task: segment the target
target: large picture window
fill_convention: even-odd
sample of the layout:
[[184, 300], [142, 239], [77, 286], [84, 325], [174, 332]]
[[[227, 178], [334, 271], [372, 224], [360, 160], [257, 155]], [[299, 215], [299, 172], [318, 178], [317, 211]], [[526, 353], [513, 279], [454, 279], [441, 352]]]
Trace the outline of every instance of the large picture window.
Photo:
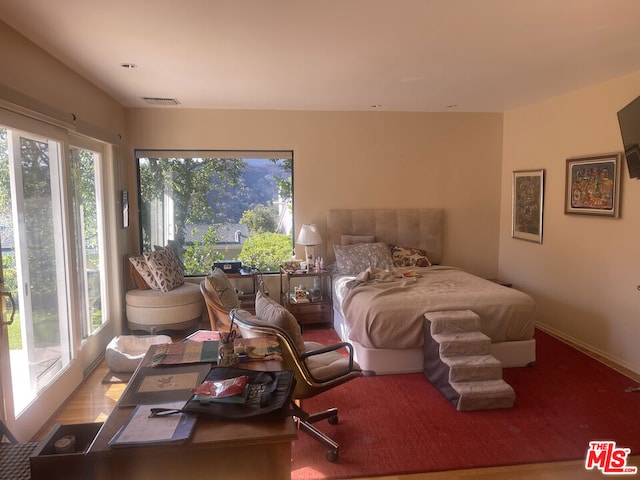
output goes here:
[[292, 255], [293, 248], [292, 229], [293, 207], [293, 151], [194, 151], [136, 150], [140, 200], [140, 226], [141, 248], [145, 253], [171, 244], [187, 275], [206, 275], [216, 261], [238, 260], [263, 272], [277, 271], [280, 264]]

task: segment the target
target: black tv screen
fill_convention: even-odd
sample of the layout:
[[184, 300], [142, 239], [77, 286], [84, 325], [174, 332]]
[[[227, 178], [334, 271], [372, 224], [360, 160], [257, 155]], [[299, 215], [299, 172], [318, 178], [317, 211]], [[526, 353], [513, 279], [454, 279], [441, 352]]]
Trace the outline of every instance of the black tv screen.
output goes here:
[[623, 142], [629, 174], [631, 178], [640, 178], [640, 151], [639, 147], [640, 143], [640, 97], [639, 96], [619, 111], [617, 115]]

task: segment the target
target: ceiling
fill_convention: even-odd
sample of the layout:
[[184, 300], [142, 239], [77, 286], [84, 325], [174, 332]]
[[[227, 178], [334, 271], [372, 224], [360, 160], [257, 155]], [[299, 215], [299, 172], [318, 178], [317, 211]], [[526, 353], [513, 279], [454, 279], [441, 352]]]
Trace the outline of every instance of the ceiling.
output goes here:
[[[640, 70], [640, 0], [173, 0], [0, 0], [0, 19], [128, 107], [151, 107], [142, 97], [177, 99], [179, 108], [502, 112]], [[123, 63], [134, 63], [138, 68], [122, 68]]]

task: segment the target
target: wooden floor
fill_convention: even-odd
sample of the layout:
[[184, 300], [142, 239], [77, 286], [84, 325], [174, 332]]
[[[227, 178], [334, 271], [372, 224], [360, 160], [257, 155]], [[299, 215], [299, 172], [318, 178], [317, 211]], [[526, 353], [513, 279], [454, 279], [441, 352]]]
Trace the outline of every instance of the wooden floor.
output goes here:
[[[579, 461], [474, 469], [469, 469], [454, 471], [374, 477], [379, 480], [503, 480], [516, 478], [523, 480], [548, 480], [563, 479], [574, 480], [601, 478], [607, 478], [598, 471], [587, 471], [584, 467], [584, 459]], [[103, 377], [109, 372], [104, 361], [72, 395], [70, 399], [37, 436], [37, 440], [41, 440], [55, 423], [66, 424], [100, 422], [106, 418], [123, 392], [125, 384], [101, 384]], [[640, 456], [634, 456], [629, 461], [628, 465], [640, 465]], [[371, 476], [359, 480], [371, 480]]]

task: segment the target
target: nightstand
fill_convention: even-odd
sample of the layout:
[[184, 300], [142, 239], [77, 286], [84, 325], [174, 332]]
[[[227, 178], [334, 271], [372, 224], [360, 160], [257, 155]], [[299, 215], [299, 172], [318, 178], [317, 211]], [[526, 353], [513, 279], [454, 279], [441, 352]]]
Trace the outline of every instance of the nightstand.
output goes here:
[[255, 313], [255, 300], [258, 287], [258, 275], [256, 271], [253, 271], [249, 273], [227, 273], [226, 275], [235, 285], [238, 296], [239, 304], [239, 308], [246, 310], [252, 313]]
[[[301, 325], [314, 324], [324, 324], [333, 325], [332, 284], [332, 273], [326, 270], [309, 272], [303, 271], [288, 271], [280, 267], [280, 282], [281, 302], [296, 318]], [[300, 299], [296, 300], [296, 289], [299, 285], [303, 287], [304, 294], [299, 295]]]

